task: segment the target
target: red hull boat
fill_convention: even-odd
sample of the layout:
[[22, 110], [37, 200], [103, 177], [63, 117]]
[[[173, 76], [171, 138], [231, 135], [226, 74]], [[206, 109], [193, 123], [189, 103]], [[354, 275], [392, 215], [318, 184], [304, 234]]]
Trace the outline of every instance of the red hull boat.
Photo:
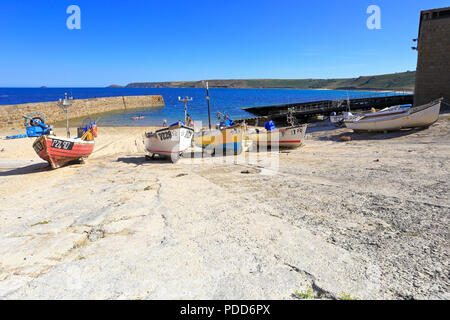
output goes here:
[[51, 166], [54, 169], [73, 161], [81, 161], [89, 156], [94, 151], [95, 140], [88, 141], [80, 139], [73, 139], [54, 136], [45, 135], [40, 137], [33, 143], [33, 147], [39, 157], [48, 162]]

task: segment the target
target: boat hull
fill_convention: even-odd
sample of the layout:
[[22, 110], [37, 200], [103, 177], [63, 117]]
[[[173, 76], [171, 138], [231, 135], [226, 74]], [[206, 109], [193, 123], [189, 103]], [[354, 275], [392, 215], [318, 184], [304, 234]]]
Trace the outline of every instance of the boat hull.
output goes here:
[[172, 127], [160, 129], [153, 133], [146, 133], [145, 145], [146, 149], [149, 153], [156, 154], [167, 157], [178, 156], [189, 147], [191, 146], [194, 129], [186, 126], [175, 126], [177, 127]]
[[265, 132], [253, 133], [248, 135], [248, 139], [253, 141], [258, 147], [272, 147], [277, 146], [281, 148], [297, 148], [301, 146], [304, 142], [307, 126], [306, 124], [301, 126], [296, 126], [285, 128], [276, 129], [270, 132]]
[[224, 153], [231, 152], [238, 154], [242, 152], [243, 148], [243, 141], [244, 127], [241, 125], [237, 125], [239, 126], [227, 127], [222, 129], [218, 129], [207, 131], [203, 131], [199, 133], [194, 137], [194, 141], [196, 145], [201, 146], [205, 150], [211, 153], [224, 152]]
[[37, 138], [33, 144], [34, 149], [40, 158], [48, 162], [54, 170], [70, 162], [83, 160], [88, 157], [94, 151], [95, 141], [86, 141], [79, 139], [73, 139], [54, 136], [42, 136]]
[[387, 114], [372, 115], [351, 121], [346, 121], [345, 124], [347, 128], [357, 131], [372, 131], [376, 132], [381, 131], [392, 131], [407, 128], [414, 128], [427, 127], [436, 122], [438, 119], [442, 100], [438, 100], [429, 104], [402, 111], [395, 112]]
[[345, 116], [343, 115], [339, 115], [335, 116], [330, 116], [330, 120], [331, 124], [332, 124], [337, 127], [342, 127], [344, 124]]

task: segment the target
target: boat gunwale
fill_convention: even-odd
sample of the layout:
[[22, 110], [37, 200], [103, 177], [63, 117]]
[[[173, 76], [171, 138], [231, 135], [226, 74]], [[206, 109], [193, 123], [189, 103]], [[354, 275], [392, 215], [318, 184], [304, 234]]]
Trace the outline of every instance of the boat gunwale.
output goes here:
[[267, 135], [278, 131], [279, 132], [284, 132], [291, 129], [296, 129], [301, 128], [299, 129], [304, 129], [304, 134], [306, 134], [306, 131], [308, 127], [308, 124], [302, 124], [300, 125], [292, 126], [288, 127], [276, 128], [274, 130], [270, 131], [249, 132], [246, 132], [246, 135], [250, 136], [251, 135], [256, 135], [263, 134]]
[[153, 133], [146, 133], [147, 138], [148, 137], [160, 132], [168, 130], [175, 130], [183, 128], [193, 131], [194, 131], [194, 128], [184, 125], [180, 125], [180, 126], [173, 128], [169, 127], [163, 128], [157, 130]]
[[39, 137], [38, 137], [37, 141], [38, 140], [43, 137], [44, 137], [47, 139], [51, 139], [62, 140], [79, 144], [95, 144], [95, 140], [83, 140], [80, 138], [72, 138], [62, 137], [54, 135], [43, 135]]

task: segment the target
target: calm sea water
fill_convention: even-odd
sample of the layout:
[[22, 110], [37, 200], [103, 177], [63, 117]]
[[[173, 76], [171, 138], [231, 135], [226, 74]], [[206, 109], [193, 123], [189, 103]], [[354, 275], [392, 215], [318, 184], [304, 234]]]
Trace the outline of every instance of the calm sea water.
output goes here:
[[[208, 118], [206, 96], [206, 89], [178, 88], [75, 88], [71, 89], [63, 88], [0, 88], [0, 105], [25, 103], [49, 101], [56, 101], [64, 96], [65, 92], [72, 94], [75, 99], [80, 99], [100, 97], [161, 94], [165, 102], [165, 107], [156, 109], [135, 109], [120, 113], [113, 113], [99, 116], [98, 123], [103, 126], [139, 126], [160, 125], [165, 118], [170, 123], [184, 118], [184, 104], [178, 101], [178, 97], [192, 97], [193, 101], [188, 103], [188, 112], [194, 120], [201, 120], [206, 122]], [[273, 105], [325, 99], [344, 98], [364, 94], [366, 92], [355, 92], [324, 90], [261, 89], [234, 89], [210, 88], [211, 118], [213, 125], [217, 122], [216, 117], [217, 111], [228, 113], [234, 120], [253, 116], [240, 108], [244, 107]], [[130, 117], [143, 114], [146, 118], [142, 120], [131, 120]]]

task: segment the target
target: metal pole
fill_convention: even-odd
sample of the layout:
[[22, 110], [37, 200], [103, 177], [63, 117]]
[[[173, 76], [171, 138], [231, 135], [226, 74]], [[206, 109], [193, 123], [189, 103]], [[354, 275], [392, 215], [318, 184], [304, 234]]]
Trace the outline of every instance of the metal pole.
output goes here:
[[209, 130], [211, 130], [211, 124], [210, 107], [210, 102], [209, 91], [208, 82], [206, 82], [206, 84], [207, 98], [206, 96], [208, 107], [208, 112], [209, 126]]
[[70, 138], [69, 121], [68, 116], [68, 110], [66, 107], [66, 124], [67, 134], [67, 138]]
[[178, 97], [178, 101], [183, 102], [184, 102], [185, 108], [185, 116], [184, 121], [186, 125], [187, 123], [186, 124], [187, 120], [187, 102], [194, 100], [192, 99], [194, 98], [190, 98], [186, 96], [185, 98], [181, 99], [181, 97]]
[[[68, 113], [68, 109], [71, 104], [71, 103], [67, 97], [67, 93], [65, 93], [65, 97], [64, 100], [60, 99], [59, 98], [58, 106], [65, 111], [66, 115], [66, 128], [67, 138], [70, 138], [69, 122]], [[73, 99], [72, 97], [71, 99]]]

